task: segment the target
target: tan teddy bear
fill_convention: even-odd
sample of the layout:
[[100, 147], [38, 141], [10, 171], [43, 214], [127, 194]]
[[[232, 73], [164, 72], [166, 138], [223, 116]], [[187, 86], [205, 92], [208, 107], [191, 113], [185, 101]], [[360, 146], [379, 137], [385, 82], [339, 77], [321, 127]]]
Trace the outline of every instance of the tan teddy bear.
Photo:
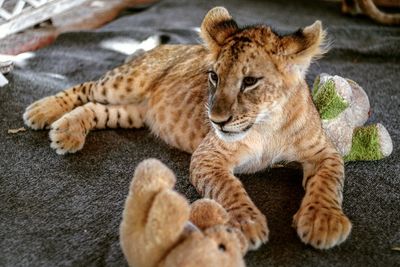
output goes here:
[[231, 228], [226, 225], [229, 220], [229, 215], [219, 204], [212, 200], [206, 199], [198, 200], [190, 206], [187, 200], [173, 189], [176, 179], [172, 171], [159, 161], [155, 159], [148, 159], [139, 164], [136, 170], [130, 186], [130, 191], [126, 201], [120, 228], [120, 241], [123, 252], [130, 266], [139, 267], [209, 267], [240, 267], [245, 266], [243, 255], [247, 250], [247, 242], [242, 233], [238, 230]]

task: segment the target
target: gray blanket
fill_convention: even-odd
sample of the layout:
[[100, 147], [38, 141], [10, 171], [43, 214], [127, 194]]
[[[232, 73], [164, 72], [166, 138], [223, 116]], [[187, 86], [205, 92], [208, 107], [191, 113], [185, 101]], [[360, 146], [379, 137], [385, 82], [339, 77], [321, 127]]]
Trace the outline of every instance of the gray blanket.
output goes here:
[[27, 60], [25, 66], [17, 67], [8, 77], [11, 84], [0, 89], [0, 266], [126, 266], [119, 244], [118, 230], [124, 201], [135, 166], [142, 160], [151, 157], [159, 158], [176, 172], [179, 180], [178, 190], [193, 201], [199, 197], [188, 180], [189, 155], [172, 148], [150, 134], [148, 130], [105, 130], [90, 133], [82, 152], [60, 157], [49, 146], [48, 131], [28, 131], [9, 135], [6, 130], [23, 126], [21, 117], [25, 107], [33, 101], [78, 83], [98, 78], [107, 70], [122, 63], [126, 55], [102, 47], [99, 43], [115, 38], [128, 38], [140, 41], [156, 34], [163, 35], [168, 43], [195, 43], [200, 41], [194, 28], [199, 26], [206, 11], [216, 5], [225, 5], [240, 24], [268, 23], [280, 32], [293, 31], [318, 19], [322, 21], [333, 41], [333, 48], [327, 56], [312, 65], [307, 77], [308, 84], [321, 72], [340, 75], [357, 81], [369, 93], [373, 114], [369, 122], [382, 122], [393, 137], [394, 153], [387, 159], [374, 162], [358, 162], [346, 164], [346, 178], [344, 194], [344, 210], [354, 224], [350, 238], [342, 245], [327, 251], [319, 251], [301, 243], [291, 225], [292, 216], [297, 210], [304, 192], [301, 186], [301, 171], [286, 169], [273, 169], [240, 177], [253, 200], [263, 213], [267, 215], [271, 232], [269, 243], [246, 255], [247, 266], [400, 266], [400, 252], [391, 248], [400, 246], [400, 130], [400, 74], [400, 28], [379, 26], [364, 18], [351, 18], [341, 15], [338, 3], [318, 1], [266, 1], [258, 0], [208, 1], [172, 0], [161, 2], [144, 11], [124, 16], [98, 30], [62, 34], [53, 45], [35, 52], [33, 57]]

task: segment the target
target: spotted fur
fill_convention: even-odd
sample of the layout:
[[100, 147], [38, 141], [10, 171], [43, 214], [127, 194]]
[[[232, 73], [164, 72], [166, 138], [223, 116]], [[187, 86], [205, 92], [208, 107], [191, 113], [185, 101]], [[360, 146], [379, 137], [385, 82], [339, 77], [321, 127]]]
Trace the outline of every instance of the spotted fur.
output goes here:
[[325, 34], [319, 21], [293, 34], [281, 36], [265, 25], [240, 28], [225, 9], [218, 7], [208, 12], [201, 26], [201, 35], [206, 45], [167, 45], [161, 46], [108, 73], [98, 81], [84, 83], [33, 103], [24, 114], [25, 123], [33, 129], [50, 128], [51, 146], [60, 154], [81, 150], [89, 130], [100, 128], [137, 128], [146, 125], [157, 135], [169, 144], [182, 150], [193, 154], [190, 167], [191, 181], [202, 196], [213, 198], [228, 210], [231, 224], [243, 231], [253, 249], [267, 241], [269, 233], [265, 216], [258, 209], [234, 174], [239, 172], [248, 173], [261, 170], [279, 161], [299, 161], [303, 166], [305, 195], [299, 210], [294, 217], [294, 225], [302, 241], [317, 248], [326, 249], [343, 242], [349, 234], [352, 225], [342, 210], [342, 195], [344, 176], [343, 160], [323, 131], [319, 116], [312, 102], [309, 90], [304, 80], [305, 73], [311, 62], [325, 52], [324, 40]]

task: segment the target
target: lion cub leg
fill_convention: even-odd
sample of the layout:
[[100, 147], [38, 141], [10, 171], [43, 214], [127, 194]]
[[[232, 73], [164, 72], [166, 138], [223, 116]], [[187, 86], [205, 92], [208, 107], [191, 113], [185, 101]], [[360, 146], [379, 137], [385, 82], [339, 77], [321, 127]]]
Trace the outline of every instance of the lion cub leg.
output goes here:
[[241, 230], [249, 242], [249, 249], [256, 249], [263, 243], [267, 243], [269, 232], [266, 218], [251, 200], [239, 179], [233, 175], [234, 157], [234, 152], [230, 150], [227, 146], [219, 142], [216, 137], [214, 138], [209, 134], [198, 147], [192, 156], [190, 168], [191, 176], [191, 182], [203, 197], [213, 199], [222, 205], [226, 210], [230, 217], [230, 224], [237, 229]]
[[90, 102], [96, 102], [104, 104], [136, 104], [142, 101], [145, 96], [147, 88], [143, 81], [147, 78], [142, 75], [136, 75], [141, 66], [123, 65], [115, 69], [106, 73], [102, 78], [97, 81], [93, 81], [82, 83], [60, 92], [55, 95], [46, 97], [39, 100], [27, 107], [23, 117], [25, 124], [31, 128], [36, 130], [43, 129], [48, 129], [52, 123], [58, 119], [63, 115], [78, 107]]
[[58, 154], [73, 153], [81, 149], [85, 143], [86, 135], [93, 129], [116, 128], [138, 128], [142, 127], [144, 123], [140, 108], [135, 105], [106, 105], [90, 102], [82, 106], [76, 108], [70, 112], [65, 114], [51, 125], [51, 129], [49, 134], [51, 141], [51, 146]]
[[142, 75], [134, 76], [140, 66], [123, 65], [107, 73], [104, 77], [97, 81], [84, 83], [63, 91], [53, 96], [46, 97], [30, 105], [26, 110], [23, 116], [26, 125], [34, 129], [38, 129], [51, 128], [50, 135], [51, 143], [51, 147], [55, 149], [58, 154], [72, 153], [81, 149], [85, 141], [85, 137], [91, 129], [116, 128], [139, 128], [143, 126], [143, 118], [145, 111], [145, 100], [148, 95], [148, 89], [144, 81], [146, 77]]
[[323, 249], [327, 249], [339, 244], [346, 240], [351, 230], [351, 223], [342, 210], [342, 201], [343, 197], [342, 193], [344, 180], [344, 169], [343, 160], [337, 151], [331, 146], [325, 143], [309, 155], [303, 162], [304, 176], [303, 181], [303, 185], [306, 191], [299, 210], [294, 217], [293, 224], [299, 236], [304, 243], [309, 244], [316, 248]]

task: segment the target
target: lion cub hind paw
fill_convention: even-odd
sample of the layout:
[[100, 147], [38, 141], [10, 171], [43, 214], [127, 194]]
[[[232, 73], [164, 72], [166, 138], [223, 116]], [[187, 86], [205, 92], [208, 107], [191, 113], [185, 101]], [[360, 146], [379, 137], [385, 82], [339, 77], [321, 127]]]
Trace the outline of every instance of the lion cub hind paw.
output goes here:
[[64, 114], [67, 110], [61, 106], [55, 96], [49, 96], [35, 102], [28, 106], [25, 111], [23, 115], [23, 119], [25, 124], [29, 127], [35, 130], [46, 129], [50, 128], [50, 125]]
[[57, 154], [62, 155], [68, 153], [74, 153], [80, 150], [83, 146], [85, 142], [86, 136], [86, 131], [80, 123], [69, 120], [68, 118], [63, 117], [58, 120], [51, 125], [51, 129], [49, 135], [51, 142], [51, 148], [55, 149]]

